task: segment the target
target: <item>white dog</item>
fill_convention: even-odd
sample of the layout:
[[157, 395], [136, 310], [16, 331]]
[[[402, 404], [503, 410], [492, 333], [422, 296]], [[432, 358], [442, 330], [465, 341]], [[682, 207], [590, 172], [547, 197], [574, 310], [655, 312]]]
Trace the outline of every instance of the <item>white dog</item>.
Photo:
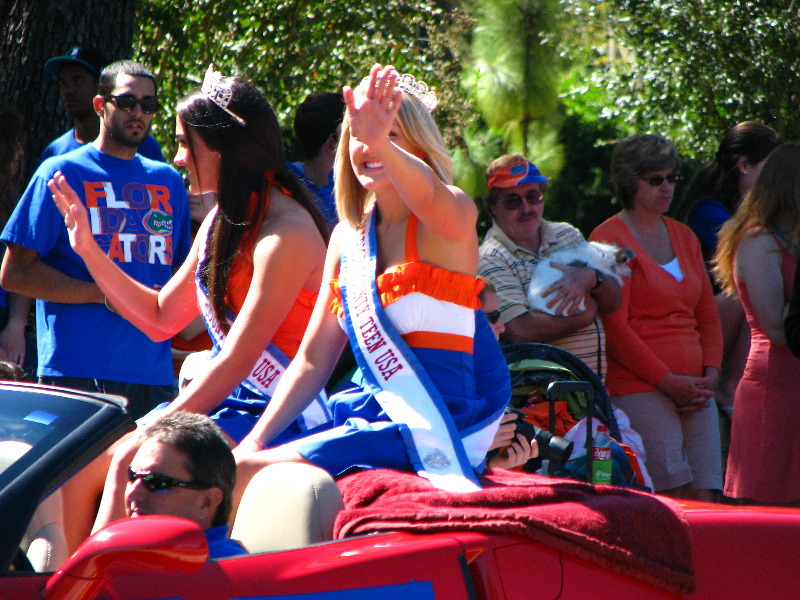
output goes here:
[[[564, 272], [552, 266], [552, 263], [574, 266], [588, 267], [615, 279], [621, 286], [623, 279], [631, 277], [631, 270], [627, 263], [636, 256], [630, 248], [596, 242], [586, 242], [574, 248], [555, 252], [537, 264], [528, 288], [527, 297], [530, 309], [558, 316], [554, 309], [547, 306], [548, 300], [555, 292], [546, 297], [542, 295], [543, 291], [563, 277]], [[577, 315], [585, 310], [585, 304], [582, 299]]]

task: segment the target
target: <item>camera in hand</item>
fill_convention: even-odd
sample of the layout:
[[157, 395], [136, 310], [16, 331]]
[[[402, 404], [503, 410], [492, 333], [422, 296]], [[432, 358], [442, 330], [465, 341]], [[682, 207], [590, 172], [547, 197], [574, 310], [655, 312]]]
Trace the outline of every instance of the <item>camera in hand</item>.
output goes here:
[[574, 443], [563, 438], [552, 434], [551, 432], [539, 428], [527, 421], [523, 420], [524, 413], [514, 408], [508, 407], [506, 413], [516, 414], [518, 418], [516, 422], [516, 432], [521, 433], [529, 442], [534, 439], [537, 441], [540, 457], [550, 461], [559, 467], [563, 467], [568, 461], [571, 455], [573, 449]]

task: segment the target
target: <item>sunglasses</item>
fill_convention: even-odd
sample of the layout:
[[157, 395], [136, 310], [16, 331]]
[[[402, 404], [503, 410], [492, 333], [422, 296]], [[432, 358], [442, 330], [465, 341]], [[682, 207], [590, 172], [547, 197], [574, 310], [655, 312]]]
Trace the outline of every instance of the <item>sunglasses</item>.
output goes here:
[[212, 486], [192, 481], [182, 481], [156, 472], [135, 470], [130, 466], [127, 467], [128, 480], [132, 483], [140, 479], [147, 490], [156, 493], [167, 493], [172, 487], [181, 487], [200, 490], [207, 489]]
[[128, 112], [133, 111], [136, 105], [140, 105], [143, 113], [148, 114], [155, 114], [161, 107], [157, 98], [150, 96], [140, 99], [131, 94], [125, 94], [123, 95], [108, 95], [104, 96], [104, 101], [111, 101], [118, 109]]
[[639, 178], [651, 185], [651, 186], [656, 187], [661, 186], [666, 179], [667, 183], [672, 185], [676, 183], [679, 178], [677, 174], [672, 173], [665, 176], [660, 175], [644, 178]]
[[534, 189], [529, 191], [523, 196], [514, 193], [506, 195], [501, 202], [505, 210], [512, 211], [519, 209], [524, 199], [529, 205], [534, 206], [542, 204], [544, 201], [544, 193], [540, 190]]
[[500, 310], [495, 310], [497, 311], [485, 312], [484, 310], [484, 314], [490, 324], [496, 324], [499, 319], [501, 315]]

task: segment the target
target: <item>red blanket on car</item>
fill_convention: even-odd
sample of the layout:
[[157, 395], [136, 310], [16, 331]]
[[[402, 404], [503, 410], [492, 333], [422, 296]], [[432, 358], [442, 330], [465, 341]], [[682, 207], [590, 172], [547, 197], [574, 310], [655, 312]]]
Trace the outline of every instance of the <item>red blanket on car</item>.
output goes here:
[[500, 469], [488, 469], [481, 479], [484, 490], [460, 494], [435, 489], [426, 479], [409, 473], [383, 469], [373, 469], [346, 476], [338, 481], [346, 505], [336, 519], [334, 535], [337, 539], [352, 535], [399, 530], [417, 532], [473, 531], [519, 535], [671, 591], [690, 594], [695, 587], [688, 522], [679, 507], [671, 501], [642, 492], [609, 485], [594, 486], [578, 481], [552, 478]]

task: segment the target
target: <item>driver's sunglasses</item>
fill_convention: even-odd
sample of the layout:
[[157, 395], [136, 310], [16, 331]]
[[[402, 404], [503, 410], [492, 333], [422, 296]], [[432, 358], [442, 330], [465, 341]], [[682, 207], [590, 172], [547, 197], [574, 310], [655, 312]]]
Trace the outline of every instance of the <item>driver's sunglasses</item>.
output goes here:
[[133, 111], [137, 104], [141, 106], [142, 112], [146, 114], [155, 114], [161, 107], [157, 98], [150, 96], [139, 99], [132, 94], [124, 94], [122, 95], [107, 95], [103, 97], [105, 101], [112, 101], [115, 106], [121, 110], [128, 112]]
[[500, 310], [488, 312], [484, 311], [484, 314], [488, 321], [492, 325], [496, 324], [499, 319], [501, 315]]
[[199, 490], [207, 489], [211, 486], [202, 483], [191, 481], [182, 481], [156, 472], [146, 471], [138, 471], [129, 466], [127, 468], [128, 480], [132, 483], [140, 478], [145, 488], [151, 492], [158, 493], [165, 493], [174, 487], [182, 487]]
[[678, 180], [678, 175], [674, 173], [671, 173], [665, 176], [659, 175], [645, 178], [643, 177], [640, 178], [651, 186], [656, 187], [661, 186], [666, 179], [667, 184], [674, 185]]
[[534, 206], [542, 204], [544, 201], [544, 192], [537, 189], [532, 189], [525, 193], [524, 197], [515, 193], [508, 194], [502, 198], [501, 203], [506, 211], [513, 211], [519, 209], [524, 199], [528, 204]]

